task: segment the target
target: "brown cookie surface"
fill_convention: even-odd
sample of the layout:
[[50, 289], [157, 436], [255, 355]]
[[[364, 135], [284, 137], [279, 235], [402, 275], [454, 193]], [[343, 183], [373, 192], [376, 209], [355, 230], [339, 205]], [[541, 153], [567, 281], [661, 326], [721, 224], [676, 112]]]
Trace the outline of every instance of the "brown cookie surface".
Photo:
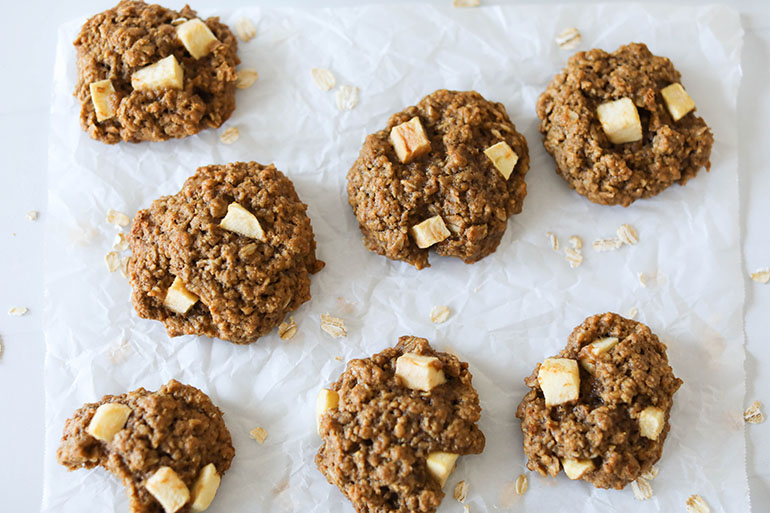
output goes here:
[[[526, 141], [510, 120], [502, 104], [488, 101], [475, 91], [465, 92], [439, 90], [423, 98], [418, 104], [393, 115], [385, 128], [367, 137], [358, 158], [348, 173], [348, 198], [360, 225], [365, 245], [368, 249], [391, 259], [404, 261], [420, 269], [428, 266], [429, 249], [440, 255], [457, 257], [468, 263], [473, 263], [495, 251], [505, 231], [509, 217], [521, 211], [526, 189], [524, 177], [529, 167], [529, 157]], [[430, 151], [407, 163], [401, 161], [389, 139], [392, 128], [408, 121], [418, 116], [430, 145]], [[451, 235], [429, 248], [420, 249], [410, 233], [412, 227], [427, 219], [440, 215]], [[519, 156], [512, 173], [506, 180], [483, 151], [502, 140]]]
[[[579, 365], [579, 397], [575, 400], [547, 407], [538, 374], [543, 364], [539, 364], [525, 382], [531, 389], [518, 406], [516, 416], [520, 419], [528, 468], [543, 475], [557, 476], [566, 459], [587, 462], [589, 467], [579, 478], [592, 483], [595, 487], [621, 489], [649, 470], [661, 457], [663, 445], [670, 428], [669, 420], [674, 394], [683, 382], [674, 375], [668, 362], [665, 345], [643, 324], [611, 313], [589, 317], [570, 334], [566, 347], [555, 357], [578, 361], [589, 355], [587, 346], [596, 341], [617, 338], [615, 345], [605, 352], [590, 359], [592, 370], [582, 361]], [[660, 409], [660, 432], [654, 439], [644, 435], [640, 419], [648, 407]]]
[[[121, 480], [126, 488], [130, 503], [132, 513], [165, 513], [164, 509], [146, 487], [146, 481], [162, 467], [170, 467], [191, 491], [204, 466], [213, 464], [219, 477], [227, 471], [235, 454], [230, 434], [222, 418], [222, 413], [203, 392], [194, 387], [173, 380], [153, 393], [141, 388], [132, 392], [115, 396], [107, 395], [101, 401], [84, 405], [66, 422], [60, 446], [57, 451], [57, 461], [71, 470], [101, 466]], [[124, 425], [109, 442], [95, 438], [87, 430], [100, 406], [110, 403], [124, 405], [131, 410]], [[188, 504], [177, 511], [184, 513], [191, 510]]]
[[[78, 76], [75, 95], [81, 103], [81, 125], [90, 136], [105, 143], [155, 141], [186, 137], [206, 128], [217, 128], [229, 117], [235, 108], [235, 67], [240, 62], [237, 56], [237, 42], [230, 30], [215, 17], [203, 20], [218, 41], [209, 54], [198, 59], [193, 58], [177, 35], [179, 21], [197, 19], [196, 12], [186, 6], [179, 12], [139, 1], [123, 0], [115, 7], [92, 17], [83, 26], [74, 44], [77, 50]], [[183, 69], [183, 89], [165, 87], [149, 90], [138, 90], [133, 87], [131, 77], [137, 71], [172, 55]], [[89, 85], [109, 78], [115, 91], [110, 101], [115, 111], [114, 116], [98, 122]]]
[[[316, 245], [306, 205], [299, 199], [292, 182], [272, 165], [264, 166], [255, 162], [239, 163], [201, 167], [187, 180], [179, 193], [158, 199], [147, 209], [139, 211], [133, 221], [129, 238], [132, 253], [128, 265], [129, 280], [133, 289], [132, 301], [139, 317], [163, 321], [170, 336], [195, 334], [218, 338], [240, 344], [252, 343], [278, 325], [286, 315], [310, 299], [310, 275], [321, 269], [324, 263], [315, 257]], [[231, 203], [237, 203], [257, 219], [264, 232], [264, 239], [255, 238], [223, 228], [222, 223]], [[185, 314], [171, 309], [164, 302], [176, 277], [181, 281], [185, 288], [199, 299]]]
[[[338, 404], [319, 418], [319, 432], [323, 441], [315, 460], [320, 471], [345, 494], [359, 513], [386, 512], [434, 512], [445, 495], [441, 485], [429, 471], [427, 461], [430, 453], [445, 452], [461, 455], [482, 453], [486, 439], [476, 424], [481, 414], [477, 392], [472, 385], [468, 364], [450, 354], [434, 351], [425, 338], [403, 336], [397, 345], [369, 358], [352, 360], [338, 380], [330, 387], [338, 396]], [[439, 360], [446, 382], [426, 391], [411, 389], [396, 373], [397, 359], [406, 353], [414, 353]]]
[[[597, 49], [575, 54], [539, 97], [536, 107], [545, 148], [555, 159], [557, 173], [565, 179], [571, 188], [597, 204], [629, 206], [634, 200], [655, 196], [674, 183], [682, 185], [695, 176], [702, 167], [709, 169], [713, 135], [704, 120], [691, 111], [676, 122], [669, 112], [660, 91], [667, 86], [681, 82], [681, 76], [669, 59], [653, 55], [644, 44], [632, 43], [610, 53]], [[597, 108], [600, 104], [629, 97], [636, 106], [642, 127], [642, 140], [614, 145], [610, 142], [597, 116]]]

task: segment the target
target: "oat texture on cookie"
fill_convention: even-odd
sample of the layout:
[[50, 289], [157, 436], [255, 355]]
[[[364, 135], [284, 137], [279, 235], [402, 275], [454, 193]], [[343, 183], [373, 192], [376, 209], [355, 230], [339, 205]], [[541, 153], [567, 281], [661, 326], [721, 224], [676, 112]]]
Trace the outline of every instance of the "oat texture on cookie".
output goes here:
[[75, 94], [81, 104], [80, 122], [83, 128], [91, 137], [106, 143], [156, 141], [186, 137], [207, 128], [216, 128], [229, 118], [235, 107], [236, 67], [239, 63], [236, 39], [227, 26], [214, 17], [203, 20], [189, 6], [177, 11], [139, 1], [123, 0], [113, 8], [98, 14], [86, 21], [74, 43], [77, 52], [78, 78]]
[[445, 495], [442, 489], [454, 469], [458, 456], [481, 453], [486, 440], [477, 425], [481, 411], [477, 392], [472, 385], [468, 365], [451, 354], [435, 351], [424, 338], [403, 336], [397, 345], [369, 358], [351, 360], [338, 380], [320, 393], [316, 409], [318, 431], [323, 443], [315, 458], [317, 466], [330, 483], [338, 487], [359, 513], [409, 512], [428, 513], [435, 512]]
[[669, 418], [673, 404], [673, 396], [682, 383], [674, 374], [668, 362], [665, 345], [643, 324], [611, 313], [589, 317], [569, 335], [566, 347], [555, 357], [538, 364], [533, 372], [525, 381], [530, 390], [518, 406], [516, 416], [520, 419], [528, 468], [543, 475], [556, 476], [562, 468], [569, 479], [582, 479], [599, 488], [623, 488], [651, 470], [662, 454], [663, 445], [670, 428]]
[[282, 323], [288, 314], [310, 299], [310, 276], [325, 265], [315, 255], [316, 244], [306, 206], [299, 198], [291, 181], [272, 165], [239, 162], [201, 167], [187, 180], [179, 193], [158, 199], [135, 216], [128, 239], [132, 253], [128, 263], [128, 272], [134, 307], [140, 317], [162, 321], [170, 336], [194, 334], [218, 338], [240, 344], [252, 343]]
[[221, 477], [229, 468], [235, 453], [229, 432], [224, 422], [222, 413], [203, 392], [194, 387], [173, 380], [153, 393], [142, 388], [125, 394], [104, 396], [99, 402], [86, 404], [75, 412], [66, 422], [57, 455], [58, 462], [71, 470], [101, 466], [121, 480], [126, 489], [131, 513], [174, 513], [178, 511], [204, 511], [215, 498]]
[[429, 252], [460, 258], [467, 263], [473, 263], [495, 251], [506, 229], [508, 217], [521, 212], [526, 190], [525, 175], [529, 167], [528, 145], [509, 118], [502, 104], [488, 101], [475, 91], [465, 92], [439, 90], [423, 98], [419, 103], [391, 116], [385, 128], [368, 136], [357, 159], [348, 173], [348, 199], [360, 225], [365, 246], [370, 250], [394, 260], [404, 261], [420, 269], [427, 267]]
[[639, 199], [656, 195], [675, 183], [683, 185], [703, 168], [709, 169], [713, 136], [706, 122], [694, 112], [695, 104], [682, 86], [680, 74], [668, 58], [653, 55], [643, 43], [630, 43], [611, 53], [596, 49], [573, 55], [540, 96], [536, 107], [545, 148], [555, 159], [557, 173], [577, 192], [597, 204], [627, 206]]

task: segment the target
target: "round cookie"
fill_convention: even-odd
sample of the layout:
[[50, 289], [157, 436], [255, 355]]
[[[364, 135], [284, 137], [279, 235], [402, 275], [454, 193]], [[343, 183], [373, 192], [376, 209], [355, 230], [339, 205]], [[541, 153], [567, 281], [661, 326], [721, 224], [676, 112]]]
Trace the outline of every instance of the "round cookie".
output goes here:
[[[481, 412], [477, 393], [472, 384], [468, 364], [450, 354], [434, 351], [426, 339], [404, 335], [397, 345], [369, 358], [351, 360], [338, 380], [327, 390], [322, 390], [318, 402], [318, 430], [323, 442], [315, 458], [316, 464], [330, 483], [337, 486], [353, 504], [358, 513], [391, 512], [410, 513], [435, 512], [444, 496], [442, 489], [458, 455], [482, 453], [486, 439], [476, 424]], [[422, 361], [421, 369], [431, 375], [420, 374], [420, 369], [408, 369], [415, 358]], [[421, 383], [430, 385], [417, 390]]]
[[[368, 136], [356, 161], [348, 173], [348, 198], [360, 225], [365, 245], [368, 249], [391, 259], [404, 261], [420, 269], [428, 266], [428, 247], [419, 247], [412, 229], [421, 222], [440, 215], [444, 238], [431, 246], [439, 255], [458, 257], [467, 263], [473, 263], [495, 251], [506, 229], [508, 217], [521, 211], [526, 189], [524, 177], [529, 167], [529, 156], [525, 138], [517, 132], [503, 105], [485, 100], [479, 93], [439, 90], [423, 98], [418, 104], [392, 116], [384, 129]], [[415, 148], [407, 162], [403, 162], [391, 139], [392, 129], [417, 117], [427, 143]], [[502, 141], [514, 152], [518, 159], [507, 179], [484, 152]], [[409, 151], [415, 142], [410, 140], [406, 145]]]
[[[597, 49], [577, 53], [569, 59], [565, 68], [553, 80], [539, 98], [536, 106], [545, 148], [555, 159], [557, 173], [564, 178], [571, 187], [594, 203], [627, 206], [637, 199], [652, 197], [676, 182], [683, 185], [697, 174], [702, 166], [709, 170], [713, 135], [704, 120], [691, 111], [675, 122], [660, 91], [672, 84], [680, 83], [681, 76], [669, 59], [653, 55], [644, 44], [632, 43], [610, 53]], [[635, 105], [641, 125], [642, 139], [635, 142], [613, 144], [604, 130], [597, 114], [598, 105], [628, 97]]]
[[[271, 164], [239, 163], [201, 167], [187, 180], [179, 193], [158, 199], [147, 209], [139, 211], [133, 221], [129, 238], [132, 254], [128, 263], [129, 280], [133, 289], [132, 301], [139, 317], [163, 321], [170, 336], [195, 334], [218, 338], [240, 344], [251, 343], [272, 330], [291, 312], [310, 299], [310, 275], [325, 266], [315, 255], [316, 244], [306, 206], [299, 198], [291, 181]], [[250, 233], [251, 228], [264, 233]]]
[[[105, 143], [155, 141], [186, 137], [206, 128], [216, 128], [229, 118], [235, 107], [235, 87], [237, 58], [237, 42], [230, 30], [215, 17], [204, 20], [205, 25], [218, 41], [210, 45], [210, 53], [195, 59], [177, 34], [178, 26], [185, 21], [197, 19], [196, 12], [186, 6], [179, 12], [139, 1], [123, 0], [115, 7], [92, 17], [83, 26], [74, 44], [77, 50], [78, 76], [75, 95], [81, 103], [81, 125], [90, 136]], [[168, 86], [145, 89], [133, 88], [132, 78], [133, 73], [172, 55], [183, 72], [182, 89]], [[104, 96], [105, 108], [113, 115], [98, 121], [95, 105]], [[103, 87], [103, 80], [110, 80], [113, 93]], [[93, 100], [91, 84], [99, 85], [100, 93], [95, 90]]]
[[[155, 392], [149, 392], [142, 388], [126, 394], [104, 396], [101, 401], [84, 405], [66, 422], [57, 457], [58, 462], [71, 470], [101, 466], [121, 480], [125, 486], [132, 513], [164, 513], [164, 508], [154, 494], [151, 478], [160, 470], [160, 476], [169, 473], [161, 467], [168, 467], [186, 487], [191, 496], [189, 502], [196, 501], [194, 485], [201, 475], [213, 469], [202, 470], [211, 464], [219, 478], [228, 470], [235, 453], [222, 413], [203, 392], [194, 387], [172, 380]], [[119, 423], [111, 422], [102, 405], [118, 405]], [[190, 511], [190, 506], [183, 506], [178, 511], [182, 513]]]
[[[669, 431], [669, 417], [673, 403], [673, 396], [682, 383], [674, 374], [668, 362], [665, 345], [643, 324], [611, 313], [589, 317], [571, 333], [566, 346], [557, 356], [538, 365], [525, 382], [531, 389], [518, 406], [516, 417], [522, 420], [521, 427], [524, 437], [524, 451], [528, 458], [527, 468], [545, 475], [556, 476], [562, 467], [571, 479], [582, 479], [599, 488], [621, 489], [649, 470], [661, 457], [664, 442]], [[579, 373], [579, 385], [564, 374], [565, 370]]]

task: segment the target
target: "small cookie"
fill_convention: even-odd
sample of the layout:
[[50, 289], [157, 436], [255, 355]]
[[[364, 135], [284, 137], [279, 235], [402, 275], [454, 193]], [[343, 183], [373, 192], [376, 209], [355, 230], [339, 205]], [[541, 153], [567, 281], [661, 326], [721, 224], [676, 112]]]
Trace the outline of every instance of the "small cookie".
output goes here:
[[479, 93], [439, 90], [423, 98], [418, 104], [392, 116], [384, 129], [368, 136], [356, 161], [348, 173], [348, 198], [360, 225], [365, 246], [370, 250], [394, 260], [401, 260], [421, 269], [428, 266], [429, 247], [441, 255], [458, 257], [467, 263], [473, 263], [495, 251], [506, 229], [509, 216], [520, 212], [526, 192], [524, 177], [529, 167], [527, 142], [510, 120], [503, 105], [485, 100]]
[[75, 95], [81, 102], [81, 125], [90, 136], [105, 143], [155, 141], [186, 137], [206, 128], [216, 128], [229, 118], [235, 107], [235, 93], [236, 67], [239, 63], [236, 39], [229, 29], [215, 17], [200, 21], [195, 11], [186, 6], [179, 12], [139, 1], [123, 0], [115, 7], [92, 17], [83, 26], [74, 44], [77, 50], [78, 76]]
[[139, 211], [134, 219], [128, 239], [132, 253], [128, 263], [129, 280], [133, 289], [132, 301], [139, 317], [163, 321], [170, 336], [195, 334], [218, 338], [240, 344], [252, 343], [281, 323], [285, 316], [310, 299], [310, 275], [325, 266], [315, 255], [316, 244], [306, 206], [298, 197], [292, 182], [272, 165], [240, 162], [202, 167], [187, 180], [179, 193], [158, 199], [147, 209]]
[[539, 364], [525, 382], [532, 389], [519, 404], [516, 415], [520, 419], [528, 468], [541, 474], [556, 476], [562, 467], [569, 478], [588, 481], [598, 488], [612, 488], [621, 489], [649, 470], [660, 459], [665, 439], [669, 431], [669, 417], [673, 403], [673, 396], [682, 383], [674, 374], [668, 362], [665, 345], [643, 324], [611, 313], [589, 317], [570, 334], [566, 347], [558, 355]]
[[536, 102], [545, 149], [555, 158], [557, 172], [571, 187], [594, 203], [627, 206], [637, 199], [655, 196], [674, 183], [682, 185], [695, 176], [702, 167], [709, 169], [713, 136], [705, 121], [693, 112], [695, 105], [681, 86], [681, 76], [669, 59], [653, 55], [645, 44], [634, 43], [621, 47], [611, 54], [598, 49], [577, 53], [569, 59], [563, 71], [555, 77]]
[[400, 338], [397, 345], [369, 358], [351, 360], [338, 380], [328, 389], [322, 389], [317, 402], [318, 431], [323, 441], [315, 460], [319, 470], [351, 500], [358, 513], [376, 512], [435, 512], [444, 496], [442, 489], [459, 455], [481, 453], [485, 445], [485, 437], [476, 424], [481, 414], [477, 392], [472, 386], [467, 364], [451, 354], [434, 351], [425, 338], [405, 336]]
[[155, 392], [149, 392], [142, 388], [119, 396], [105, 395], [100, 402], [83, 405], [66, 423], [61, 443], [57, 451], [57, 461], [71, 470], [101, 466], [120, 479], [126, 488], [132, 513], [167, 513], [201, 511], [206, 508], [215, 496], [222, 475], [228, 470], [235, 453], [229, 432], [222, 418], [222, 413], [203, 392], [194, 387], [172, 380]]

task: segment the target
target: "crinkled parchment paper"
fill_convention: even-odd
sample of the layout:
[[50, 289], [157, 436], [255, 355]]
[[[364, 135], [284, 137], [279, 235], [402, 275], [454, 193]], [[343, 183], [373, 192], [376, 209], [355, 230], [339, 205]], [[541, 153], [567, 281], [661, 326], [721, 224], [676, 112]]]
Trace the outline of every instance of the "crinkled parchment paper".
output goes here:
[[[89, 139], [78, 126], [79, 106], [72, 96], [76, 75], [73, 41], [82, 19], [60, 28], [51, 120], [46, 270], [47, 302], [45, 512], [128, 511], [121, 484], [101, 469], [69, 473], [54, 460], [65, 419], [83, 403], [142, 386], [153, 390], [172, 378], [201, 387], [224, 412], [237, 452], [211, 512], [298, 512], [353, 511], [341, 494], [316, 470], [312, 459], [319, 445], [314, 423], [314, 402], [318, 389], [336, 379], [348, 359], [367, 356], [395, 343], [400, 334], [422, 335], [440, 349], [451, 348], [469, 362], [483, 407], [481, 426], [488, 440], [484, 455], [462, 458], [449, 483], [441, 512], [460, 511], [450, 492], [459, 479], [468, 480], [471, 511], [504, 510], [500, 492], [526, 470], [516, 406], [527, 390], [522, 381], [538, 361], [561, 350], [570, 331], [589, 315], [612, 310], [626, 315], [632, 308], [668, 344], [671, 363], [685, 384], [676, 395], [672, 424], [651, 501], [639, 504], [631, 491], [596, 490], [588, 484], [530, 474], [529, 492], [512, 502], [513, 511], [682, 511], [688, 495], [702, 494], [714, 513], [749, 511], [742, 414], [744, 389], [742, 312], [744, 295], [739, 260], [736, 112], [742, 32], [738, 15], [727, 7], [680, 7], [671, 2], [664, 6], [614, 5], [559, 7], [516, 6], [461, 9], [398, 5], [326, 10], [245, 9], [201, 14], [219, 15], [231, 26], [243, 15], [255, 21], [257, 38], [239, 47], [243, 67], [257, 68], [260, 78], [252, 88], [238, 92], [236, 112], [224, 127], [176, 142], [106, 145]], [[275, 332], [249, 347], [189, 336], [170, 340], [159, 323], [137, 318], [130, 305], [128, 284], [119, 272], [109, 274], [103, 261], [119, 229], [104, 222], [110, 207], [132, 215], [160, 195], [175, 193], [199, 165], [251, 159], [274, 164], [292, 178], [309, 210], [325, 269], [313, 278], [312, 300], [293, 315], [300, 329], [294, 339], [283, 342]], [[433, 256], [431, 269], [420, 271], [366, 251], [345, 194], [345, 176], [367, 134], [381, 128], [390, 114], [441, 88], [477, 91], [503, 104], [529, 143], [532, 161], [523, 213], [512, 218], [498, 251], [475, 265]], [[716, 135], [711, 172], [627, 208], [595, 206], [568, 189], [542, 147], [534, 111], [535, 99], [572, 53], [556, 47], [553, 39], [563, 28], [578, 27], [584, 37], [578, 51], [598, 47], [610, 50], [630, 41], [645, 41], [654, 53], [670, 57], [683, 75], [683, 82]], [[360, 103], [351, 111], [338, 111], [334, 92], [322, 92], [310, 80], [311, 67], [331, 68], [340, 84], [360, 87]], [[593, 239], [612, 236], [622, 222], [638, 228], [640, 243], [602, 254], [591, 249]], [[348, 338], [334, 339], [318, 327], [321, 312], [345, 318]], [[583, 238], [583, 265], [572, 270], [563, 256], [570, 234]], [[431, 307], [444, 304], [452, 309], [450, 320], [437, 326], [429, 321]], [[239, 127], [241, 138], [231, 146], [219, 143], [219, 135], [229, 126]], [[267, 429], [268, 439], [261, 446], [247, 435], [256, 425]], [[554, 232], [562, 243], [556, 253], [544, 233]]]

